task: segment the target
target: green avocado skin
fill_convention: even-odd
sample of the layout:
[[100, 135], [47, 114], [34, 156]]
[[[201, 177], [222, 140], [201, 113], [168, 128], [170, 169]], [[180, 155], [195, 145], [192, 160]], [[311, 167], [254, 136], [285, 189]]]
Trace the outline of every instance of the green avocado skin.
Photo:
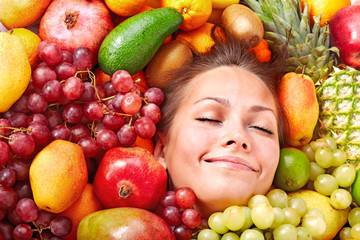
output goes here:
[[128, 18], [113, 29], [105, 38], [100, 47], [98, 55], [98, 61], [100, 69], [106, 74], [111, 75], [118, 70], [126, 70], [132, 75], [142, 70], [155, 54], [166, 38], [179, 28], [183, 21], [182, 15], [175, 8], [157, 8], [140, 13]]

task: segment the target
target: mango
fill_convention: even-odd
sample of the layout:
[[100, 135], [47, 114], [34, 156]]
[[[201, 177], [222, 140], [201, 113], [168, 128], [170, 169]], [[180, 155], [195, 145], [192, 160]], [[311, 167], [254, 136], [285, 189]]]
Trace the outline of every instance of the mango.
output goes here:
[[310, 142], [319, 117], [319, 104], [316, 95], [315, 86], [313, 81], [309, 76], [302, 74], [298, 74], [290, 71], [281, 78], [278, 88], [277, 96], [286, 118], [288, 125], [286, 133], [286, 144], [296, 147], [298, 146], [302, 146]]
[[85, 158], [82, 150], [80, 146], [71, 142], [63, 140], [55, 140], [40, 151], [35, 157], [30, 165], [29, 174], [29, 179], [33, 194], [34, 200], [37, 206], [42, 209], [50, 212], [57, 213], [64, 211], [69, 207], [80, 197], [86, 186], [88, 178], [88, 173]]
[[125, 240], [141, 239], [142, 240], [176, 240], [173, 232], [169, 225], [163, 219], [151, 212], [140, 208], [123, 207], [121, 208], [113, 208], [101, 210], [90, 214], [83, 218], [80, 222], [77, 233], [77, 240], [96, 240], [100, 239]]

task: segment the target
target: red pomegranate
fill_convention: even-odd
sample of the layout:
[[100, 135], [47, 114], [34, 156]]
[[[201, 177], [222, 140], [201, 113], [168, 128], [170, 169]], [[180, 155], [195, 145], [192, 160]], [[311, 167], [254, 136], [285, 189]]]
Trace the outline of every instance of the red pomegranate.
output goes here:
[[135, 207], [153, 211], [159, 202], [162, 195], [166, 192], [167, 184], [167, 174], [165, 169], [154, 157], [150, 152], [142, 148], [137, 147], [133, 148], [116, 147], [107, 151], [100, 163], [95, 175], [93, 183], [94, 191], [105, 208], [126, 207]]
[[109, 10], [102, 0], [54, 0], [49, 6], [41, 20], [39, 28], [39, 35], [42, 40], [47, 40], [56, 43], [63, 50], [68, 50], [72, 52], [76, 47], [85, 46], [89, 48], [93, 54], [93, 59], [94, 65], [97, 61], [97, 52], [103, 40], [106, 36], [114, 27], [111, 15]]

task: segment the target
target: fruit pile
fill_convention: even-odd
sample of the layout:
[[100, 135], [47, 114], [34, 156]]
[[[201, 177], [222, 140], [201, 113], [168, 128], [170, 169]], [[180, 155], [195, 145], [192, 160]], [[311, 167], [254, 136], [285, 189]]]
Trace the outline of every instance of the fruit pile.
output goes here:
[[[211, 240], [262, 239], [360, 239], [360, 183], [359, 162], [360, 148], [359, 127], [360, 117], [358, 41], [355, 36], [360, 32], [359, 22], [360, 6], [349, 0], [291, 0], [287, 1], [273, 0], [122, 0], [78, 0], [0, 1], [0, 96], [0, 235], [0, 239], [87, 239], [112, 238], [110, 229], [125, 231], [123, 227], [131, 223], [133, 227], [127, 231], [127, 239], [133, 239], [144, 233], [143, 239]], [[213, 38], [226, 39], [227, 34], [235, 37], [255, 55], [259, 62], [269, 62], [274, 52], [287, 56], [287, 73], [280, 80], [277, 96], [288, 122], [285, 145], [280, 152], [280, 158], [272, 189], [265, 195], [254, 195], [245, 206], [232, 206], [203, 219], [193, 207], [196, 201], [195, 193], [187, 187], [168, 192], [166, 170], [154, 157], [153, 139], [161, 116], [161, 107], [164, 97], [161, 88], [169, 83], [166, 73], [192, 61], [194, 54], [206, 54], [215, 43]]]

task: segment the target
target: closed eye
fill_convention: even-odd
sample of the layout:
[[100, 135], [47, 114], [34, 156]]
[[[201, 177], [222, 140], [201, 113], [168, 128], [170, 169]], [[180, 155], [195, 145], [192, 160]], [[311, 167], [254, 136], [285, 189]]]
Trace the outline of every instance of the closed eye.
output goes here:
[[254, 128], [264, 132], [270, 135], [274, 134], [272, 131], [266, 128], [260, 126], [254, 125], [255, 126], [251, 126], [249, 127]]
[[221, 123], [219, 124], [223, 123], [219, 120], [214, 119], [206, 117], [200, 117], [195, 119], [202, 122], [215, 123]]

